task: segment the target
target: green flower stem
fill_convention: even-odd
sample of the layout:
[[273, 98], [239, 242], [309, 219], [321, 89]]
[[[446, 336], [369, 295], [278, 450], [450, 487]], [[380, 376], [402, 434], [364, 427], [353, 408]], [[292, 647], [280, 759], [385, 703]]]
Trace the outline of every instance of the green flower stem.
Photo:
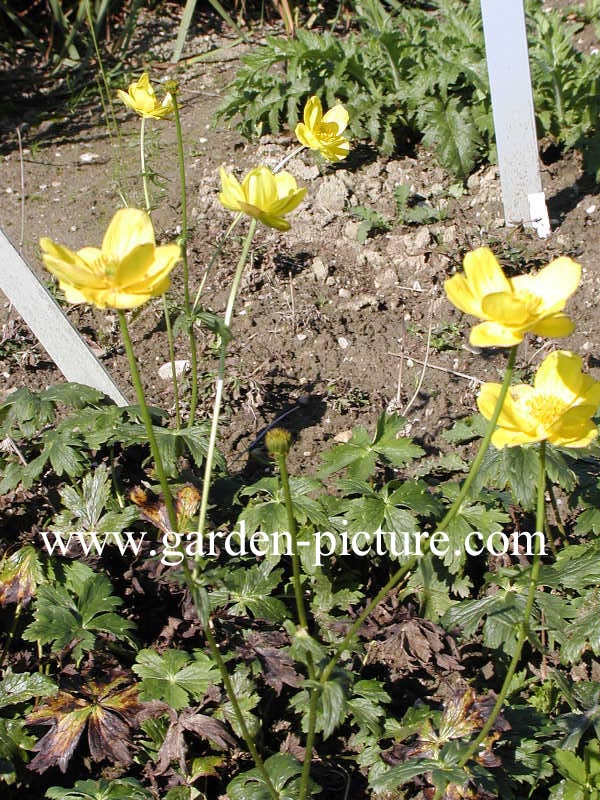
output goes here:
[[[511, 382], [517, 351], [517, 345], [511, 348], [504, 378], [498, 398], [484, 438], [481, 442], [475, 459], [459, 493], [436, 530], [444, 530], [448, 523], [453, 520], [467, 495], [475, 478], [487, 451]], [[376, 607], [387, 595], [417, 563], [417, 555], [413, 557], [399, 568], [371, 601], [367, 605], [351, 626], [321, 674], [320, 680], [323, 684], [328, 680], [339, 659], [350, 643], [364, 622]], [[429, 551], [430, 539], [426, 539], [423, 545], [423, 556]]]
[[14, 637], [21, 614], [22, 610], [22, 604], [18, 601], [15, 611], [12, 624], [7, 636], [6, 641], [1, 654], [0, 655], [0, 671], [2, 670], [12, 641]]
[[198, 372], [197, 345], [191, 311], [189, 280], [188, 241], [189, 232], [188, 228], [186, 176], [182, 129], [177, 94], [176, 90], [172, 93], [174, 98], [174, 117], [176, 130], [181, 199], [181, 223], [182, 227], [181, 238], [184, 288], [184, 310], [187, 321], [190, 346], [191, 376], [191, 391], [190, 410], [188, 422], [190, 428], [193, 424], [196, 413], [198, 401]]
[[[533, 608], [538, 583], [541, 564], [540, 553], [537, 536], [536, 538], [535, 552], [531, 571], [527, 598], [522, 621], [519, 627], [516, 649], [511, 661], [499, 694], [490, 715], [478, 735], [458, 762], [458, 767], [464, 767], [471, 758], [475, 755], [494, 725], [508, 694], [511, 683], [522, 654], [523, 647], [529, 630], [529, 622]], [[545, 458], [546, 454], [546, 442], [542, 441], [540, 445], [536, 521], [536, 531], [544, 532], [545, 506], [546, 468]]]
[[181, 427], [181, 415], [179, 389], [175, 364], [175, 348], [170, 315], [166, 293], [162, 295], [163, 307], [167, 337], [170, 361], [171, 365], [171, 373], [173, 384], [176, 421], [176, 427], [178, 431]]
[[[310, 770], [312, 763], [312, 756], [316, 735], [316, 720], [318, 699], [320, 691], [319, 686], [313, 686], [310, 692], [308, 726], [304, 759], [302, 769], [299, 796], [299, 800], [306, 800], [308, 793], [310, 777]], [[313, 664], [309, 653], [309, 664]]]
[[121, 333], [128, 359], [132, 379], [136, 393], [148, 439], [162, 491], [171, 529], [176, 532], [178, 528], [175, 507], [156, 440], [149, 410], [147, 406], [131, 340], [128, 329], [125, 313], [121, 309], [117, 310]]
[[[308, 622], [302, 590], [300, 571], [300, 561], [298, 551], [298, 546], [297, 527], [293, 509], [289, 477], [287, 467], [285, 454], [278, 454], [277, 459], [287, 516], [289, 530], [292, 546], [292, 558], [293, 580], [295, 598], [298, 618], [300, 626], [308, 631]], [[313, 674], [310, 678], [314, 678]]]
[[[215, 638], [210, 627], [210, 620], [203, 627], [209, 650], [213, 659], [219, 670], [225, 689], [230, 701], [243, 738], [258, 770], [262, 777], [273, 800], [280, 800], [279, 794], [273, 784], [260, 754], [248, 729], [228, 671], [227, 666], [222, 657]], [[197, 584], [194, 575], [190, 569], [185, 558], [182, 563], [184, 577], [192, 597], [194, 599], [194, 588]]]
[[288, 162], [305, 149], [306, 145], [301, 145], [296, 148], [289, 154], [282, 159], [273, 169], [273, 173], [279, 172]]
[[[180, 430], [181, 424], [181, 417], [178, 384], [175, 363], [175, 351], [170, 316], [166, 294], [162, 294], [162, 298], [169, 352], [169, 356], [171, 364], [171, 372], [174, 390], [174, 398], [176, 414], [176, 427]], [[151, 206], [149, 196], [146, 167], [145, 148], [145, 119], [142, 115], [140, 127], [140, 161], [143, 187], [145, 202], [145, 210], [149, 216], [151, 213]]]
[[151, 206], [149, 196], [146, 167], [145, 146], [145, 119], [142, 115], [141, 119], [140, 132], [140, 157], [141, 171], [144, 195], [145, 203], [145, 210], [149, 215], [151, 212]]
[[219, 650], [209, 624], [204, 626], [204, 632], [211, 655], [220, 672], [226, 692], [232, 705], [236, 719], [246, 745], [254, 761], [256, 768], [260, 774], [273, 800], [280, 800], [279, 794], [272, 781], [245, 722], [241, 708], [234, 690], [228, 670]]
[[[212, 475], [223, 392], [227, 346], [227, 342], [221, 338], [220, 347], [220, 356], [216, 384], [211, 427], [205, 465], [201, 505], [199, 513], [197, 529], [200, 539], [204, 533]], [[224, 318], [224, 325], [229, 328], [233, 313], [233, 309], [239, 286], [256, 228], [257, 222], [253, 218], [245, 239], [232, 283]], [[198, 573], [195, 569], [195, 578]]]

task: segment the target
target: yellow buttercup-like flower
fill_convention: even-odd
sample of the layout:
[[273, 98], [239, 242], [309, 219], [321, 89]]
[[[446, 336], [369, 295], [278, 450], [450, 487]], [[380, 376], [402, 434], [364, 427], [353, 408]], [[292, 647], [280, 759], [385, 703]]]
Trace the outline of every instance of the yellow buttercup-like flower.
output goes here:
[[311, 96], [305, 106], [303, 116], [303, 123], [298, 123], [295, 130], [296, 136], [301, 143], [310, 149], [319, 151], [327, 159], [333, 162], [340, 161], [348, 155], [350, 148], [350, 143], [345, 137], [341, 135], [348, 125], [349, 116], [347, 110], [339, 103], [324, 114], [320, 99], [316, 96]]
[[306, 188], [298, 188], [294, 177], [285, 171], [274, 173], [267, 167], [261, 166], [251, 170], [245, 177], [240, 185], [236, 178], [221, 168], [220, 172], [222, 191], [219, 195], [220, 202], [227, 208], [234, 211], [241, 211], [271, 227], [284, 231], [290, 229], [290, 223], [285, 219], [285, 215], [295, 209], [306, 194]]
[[577, 288], [581, 274], [581, 266], [568, 257], [557, 258], [535, 275], [521, 275], [510, 279], [506, 277], [492, 252], [487, 248], [482, 247], [467, 254], [463, 260], [464, 274], [457, 274], [445, 282], [445, 290], [449, 299], [458, 309], [485, 321], [471, 329], [470, 344], [483, 347], [491, 346], [506, 347], [518, 344], [528, 331], [541, 336], [556, 337], [568, 336], [574, 329], [574, 323], [563, 311], [566, 301]]
[[143, 73], [138, 80], [130, 84], [128, 91], [118, 90], [117, 95], [126, 105], [145, 118], [154, 118], [158, 119], [167, 117], [174, 112], [174, 100], [171, 94], [167, 93], [161, 102], [158, 101], [153, 88], [151, 84], [147, 73]]
[[[534, 379], [533, 386], [524, 384], [510, 387], [498, 420], [498, 426], [492, 436], [492, 442], [498, 449], [537, 442], [545, 440], [557, 446], [579, 448], [586, 447], [596, 438], [598, 430], [592, 419], [600, 403], [600, 383], [582, 372], [582, 358], [568, 351], [555, 351], [548, 356], [539, 367]], [[487, 383], [482, 386], [477, 401], [479, 409], [486, 419], [491, 419], [501, 387], [498, 383]]]
[[133, 309], [153, 297], [161, 295], [169, 289], [169, 274], [181, 257], [180, 247], [176, 244], [156, 246], [152, 223], [147, 213], [139, 209], [125, 208], [115, 214], [105, 234], [101, 248], [87, 247], [75, 252], [57, 244], [49, 238], [42, 238], [40, 242], [44, 264], [49, 271], [56, 276], [68, 302], [77, 303], [87, 302], [100, 308]]

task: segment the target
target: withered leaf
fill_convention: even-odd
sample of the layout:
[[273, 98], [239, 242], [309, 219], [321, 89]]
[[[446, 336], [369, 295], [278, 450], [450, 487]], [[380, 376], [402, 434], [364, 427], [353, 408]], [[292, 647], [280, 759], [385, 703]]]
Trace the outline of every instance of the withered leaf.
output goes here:
[[162, 745], [159, 751], [159, 759], [156, 770], [157, 774], [163, 774], [173, 761], [178, 761], [181, 768], [185, 771], [185, 766], [187, 749], [184, 735], [186, 731], [210, 740], [219, 747], [223, 749], [234, 745], [235, 741], [222, 723], [209, 716], [195, 712], [193, 708], [183, 710], [176, 718], [172, 720]]
[[[138, 507], [141, 517], [151, 523], [164, 533], [170, 532], [171, 528], [165, 502], [158, 498], [150, 499], [148, 493], [140, 487], [136, 487], [130, 493], [130, 499]], [[196, 513], [200, 504], [201, 498], [200, 492], [192, 485], [185, 485], [179, 489], [175, 498], [175, 509], [179, 530], [186, 530], [192, 518]]]
[[267, 634], [253, 632], [246, 638], [244, 652], [245, 657], [258, 656], [264, 671], [264, 680], [279, 696], [284, 684], [294, 687], [298, 687], [302, 681], [302, 676], [294, 669], [292, 657], [282, 648], [287, 639], [281, 640]]
[[369, 661], [383, 663], [390, 666], [396, 671], [426, 669], [430, 672], [435, 666], [445, 671], [455, 672], [462, 670], [455, 642], [441, 627], [429, 621], [413, 617], [392, 625], [380, 631], [378, 637], [369, 647]]
[[67, 765], [84, 730], [92, 708], [81, 698], [77, 698], [67, 692], [60, 692], [56, 697], [48, 700], [44, 706], [28, 715], [25, 721], [29, 724], [46, 724], [51, 725], [50, 731], [37, 742], [33, 748], [38, 754], [29, 765], [30, 769], [37, 771], [41, 773], [53, 766], [58, 766], [63, 773], [66, 771]]
[[33, 749], [38, 753], [29, 765], [30, 769], [41, 772], [56, 765], [64, 772], [87, 725], [88, 742], [91, 758], [97, 761], [107, 758], [117, 762], [128, 763], [132, 760], [129, 750], [131, 729], [136, 723], [137, 712], [140, 708], [136, 685], [120, 688], [130, 680], [122, 675], [104, 685], [91, 680], [77, 688], [77, 694], [69, 691], [61, 691], [54, 697], [47, 700], [26, 717], [26, 723], [33, 725], [50, 725], [50, 730], [36, 744]]
[[38, 584], [45, 580], [38, 552], [33, 546], [28, 545], [10, 554], [6, 553], [0, 560], [0, 606], [7, 605], [13, 603], [25, 605], [35, 596]]

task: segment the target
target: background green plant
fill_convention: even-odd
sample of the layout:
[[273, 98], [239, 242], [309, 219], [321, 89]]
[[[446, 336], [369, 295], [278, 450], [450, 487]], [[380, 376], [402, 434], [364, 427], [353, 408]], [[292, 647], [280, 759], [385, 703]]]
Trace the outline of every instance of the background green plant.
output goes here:
[[[243, 57], [244, 67], [239, 71], [216, 117], [234, 121], [242, 134], [249, 138], [286, 126], [293, 131], [307, 97], [317, 93], [328, 107], [341, 100], [350, 112], [350, 130], [355, 137], [369, 139], [385, 154], [405, 149], [418, 141], [435, 152], [440, 164], [458, 176], [465, 177], [481, 162], [496, 159], [479, 0], [432, 0], [427, 10], [392, 0], [356, 0], [351, 31], [345, 38], [333, 33], [299, 30], [294, 41], [268, 36], [266, 44]], [[560, 12], [544, 10], [539, 2], [527, 3], [531, 70], [539, 135], [550, 135], [561, 145], [586, 149], [588, 170], [594, 175], [600, 163], [597, 140], [599, 59], [576, 50], [574, 37], [582, 23], [568, 22]]]

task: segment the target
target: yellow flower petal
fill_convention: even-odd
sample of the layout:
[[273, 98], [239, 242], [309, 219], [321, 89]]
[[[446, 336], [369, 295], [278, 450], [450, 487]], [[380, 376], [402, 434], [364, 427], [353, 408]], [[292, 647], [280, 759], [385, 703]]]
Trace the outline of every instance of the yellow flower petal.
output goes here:
[[491, 441], [493, 445], [498, 449], [502, 449], [507, 446], [510, 447], [529, 444], [541, 441], [544, 437], [540, 436], [531, 435], [525, 432], [499, 428], [494, 431]]
[[302, 123], [298, 123], [295, 129], [295, 134], [300, 143], [309, 148], [315, 150], [319, 150], [319, 142], [308, 127]]
[[349, 115], [347, 110], [341, 104], [337, 104], [326, 112], [322, 120], [322, 124], [328, 124], [333, 123], [336, 127], [336, 131], [337, 135], [341, 134], [347, 127], [349, 120]]
[[508, 280], [505, 276], [496, 258], [490, 249], [485, 247], [481, 247], [466, 254], [463, 260], [463, 265], [466, 277], [474, 296], [482, 298], [486, 295], [498, 292], [510, 292], [511, 288]]
[[469, 340], [472, 345], [480, 347], [511, 347], [521, 342], [524, 334], [522, 330], [508, 328], [500, 323], [493, 321], [479, 323], [471, 329]]
[[313, 130], [321, 123], [322, 117], [322, 105], [318, 96], [312, 96], [306, 103], [303, 114], [304, 123], [308, 129]]
[[508, 327], [513, 327], [517, 328], [527, 322], [532, 317], [524, 301], [520, 297], [509, 292], [494, 292], [483, 297], [481, 304], [482, 311], [488, 319], [492, 319]]
[[154, 245], [154, 232], [151, 220], [147, 213], [141, 210], [132, 208], [125, 208], [116, 212], [111, 221], [105, 234], [102, 245], [102, 256], [109, 261], [119, 262], [138, 246], [147, 243]]
[[544, 314], [554, 311], [560, 311], [564, 308], [566, 301], [575, 291], [580, 283], [581, 275], [581, 265], [567, 257], [561, 257], [554, 260], [535, 275], [527, 275], [517, 276], [511, 280], [515, 291], [526, 291], [537, 296], [541, 299], [540, 312]]
[[571, 335], [575, 328], [574, 322], [565, 314], [558, 312], [540, 320], [529, 328], [530, 332], [538, 336], [553, 338], [563, 338]]
[[548, 440], [556, 446], [581, 448], [589, 445], [598, 435], [598, 428], [591, 418], [595, 413], [597, 407], [583, 406], [578, 406], [568, 410], [549, 431]]
[[139, 285], [132, 280], [128, 283], [122, 285], [127, 286], [129, 291], [140, 291], [141, 288], [152, 289], [153, 293], [156, 286], [166, 278], [175, 266], [177, 262], [181, 260], [181, 249], [179, 245], [173, 244], [171, 245], [163, 245], [155, 248], [153, 256], [153, 261], [140, 281]]
[[460, 310], [477, 317], [482, 318], [481, 302], [481, 298], [475, 297], [468, 282], [463, 274], [458, 273], [444, 282], [444, 287], [445, 291], [452, 304]]
[[91, 270], [79, 255], [45, 237], [40, 240], [43, 261], [46, 268], [60, 280], [82, 287], [98, 287], [101, 283], [97, 274]]

